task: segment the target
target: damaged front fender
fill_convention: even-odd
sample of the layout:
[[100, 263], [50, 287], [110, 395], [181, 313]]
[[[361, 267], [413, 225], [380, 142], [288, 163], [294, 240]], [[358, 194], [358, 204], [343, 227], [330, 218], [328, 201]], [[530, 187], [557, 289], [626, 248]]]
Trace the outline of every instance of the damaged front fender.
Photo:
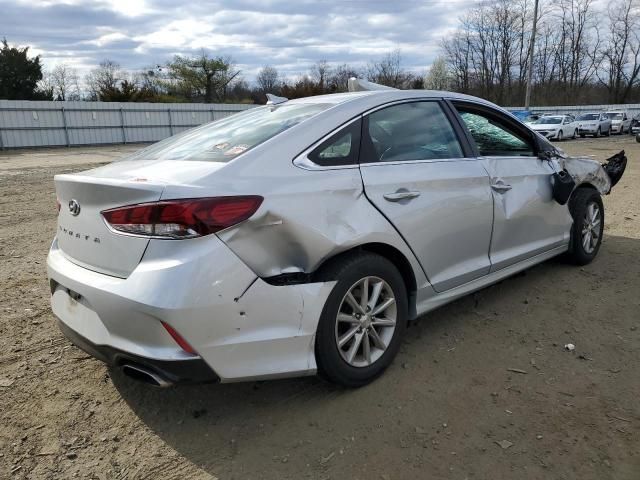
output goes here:
[[574, 180], [577, 186], [585, 184], [589, 184], [593, 186], [603, 195], [609, 194], [612, 188], [621, 178], [625, 170], [627, 161], [624, 150], [611, 157], [605, 162], [601, 164], [591, 158], [583, 157], [575, 157], [561, 156], [556, 159], [559, 168], [567, 171]]

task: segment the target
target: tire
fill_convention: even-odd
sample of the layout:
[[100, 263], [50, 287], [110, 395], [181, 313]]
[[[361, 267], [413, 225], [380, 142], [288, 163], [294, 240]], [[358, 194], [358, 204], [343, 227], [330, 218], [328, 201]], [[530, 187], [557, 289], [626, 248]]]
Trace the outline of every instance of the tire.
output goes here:
[[[574, 193], [569, 203], [569, 209], [573, 219], [570, 246], [568, 257], [575, 265], [585, 265], [591, 262], [596, 257], [601, 245], [604, 226], [604, 209], [601, 197], [597, 190], [590, 188], [579, 188]], [[597, 218], [594, 214], [592, 208], [597, 210]], [[590, 232], [590, 236], [584, 232]]]
[[557, 141], [561, 142], [563, 139], [563, 134], [562, 130], [560, 130], [557, 135]]
[[601, 135], [601, 129], [599, 126], [598, 128], [595, 134], [594, 133], [594, 138], [599, 138]]
[[605, 135], [605, 136], [610, 137], [612, 134], [612, 127], [609, 127], [609, 128], [606, 134]]
[[575, 128], [572, 138], [573, 139], [575, 140], [577, 138], [578, 134], [578, 130], [576, 129]]
[[[358, 387], [368, 384], [384, 372], [397, 354], [407, 325], [408, 311], [408, 298], [405, 283], [397, 268], [387, 258], [371, 253], [359, 253], [337, 258], [318, 273], [318, 277], [324, 281], [337, 280], [336, 284], [328, 297], [320, 318], [316, 336], [315, 350], [318, 373], [327, 380], [348, 387]], [[355, 308], [347, 296], [351, 292], [358, 306], [361, 302], [365, 278], [367, 282], [367, 295], [371, 300], [378, 284], [382, 283], [379, 292], [379, 300], [373, 307], [373, 311], [382, 306], [393, 296], [395, 300], [376, 317]], [[395, 314], [395, 324], [393, 328], [389, 323]], [[381, 349], [376, 340], [380, 341], [387, 348]], [[366, 355], [366, 345], [369, 345], [369, 359]], [[344, 344], [339, 346], [339, 339], [344, 340]]]

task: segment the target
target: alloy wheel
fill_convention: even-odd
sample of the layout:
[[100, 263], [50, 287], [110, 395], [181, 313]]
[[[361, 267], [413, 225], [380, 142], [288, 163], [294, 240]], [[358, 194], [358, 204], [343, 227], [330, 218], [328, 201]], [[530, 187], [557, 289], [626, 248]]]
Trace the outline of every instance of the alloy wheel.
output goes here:
[[599, 205], [595, 202], [590, 202], [587, 207], [583, 221], [582, 236], [582, 245], [585, 253], [590, 254], [594, 251], [598, 244], [600, 237], [601, 215]]
[[350, 365], [356, 367], [365, 367], [374, 363], [384, 354], [392, 340], [396, 327], [397, 317], [396, 298], [389, 284], [380, 278], [373, 276], [368, 276], [358, 281], [349, 288], [340, 305], [335, 324], [335, 341], [342, 359]]

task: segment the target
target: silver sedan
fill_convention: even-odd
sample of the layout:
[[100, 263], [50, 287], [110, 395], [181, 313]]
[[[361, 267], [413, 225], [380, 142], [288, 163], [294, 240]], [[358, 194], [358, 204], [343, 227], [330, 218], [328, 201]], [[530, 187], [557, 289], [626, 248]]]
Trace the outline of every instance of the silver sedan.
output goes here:
[[[55, 176], [59, 210], [58, 231], [48, 256], [52, 308], [64, 333], [77, 345], [134, 378], [161, 386], [184, 382], [233, 381], [316, 374], [346, 386], [362, 386], [383, 372], [398, 352], [408, 321], [451, 301], [563, 253], [576, 264], [587, 264], [598, 254], [604, 227], [603, 196], [624, 171], [622, 156], [611, 170], [590, 159], [569, 158], [504, 110], [481, 99], [446, 92], [373, 90], [291, 100], [271, 96], [269, 104], [176, 135], [109, 165], [75, 174]], [[555, 195], [561, 178], [567, 191], [562, 201]]]

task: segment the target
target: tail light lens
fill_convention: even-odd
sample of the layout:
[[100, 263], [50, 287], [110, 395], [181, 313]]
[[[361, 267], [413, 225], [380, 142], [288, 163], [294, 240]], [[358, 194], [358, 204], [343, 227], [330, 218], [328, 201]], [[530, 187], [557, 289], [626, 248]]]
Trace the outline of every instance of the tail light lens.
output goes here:
[[192, 238], [211, 234], [239, 223], [249, 218], [257, 211], [263, 200], [261, 196], [234, 196], [230, 197], [220, 197], [172, 200], [126, 206], [108, 210], [101, 212], [104, 218], [111, 228], [119, 232], [135, 235], [175, 239]]

